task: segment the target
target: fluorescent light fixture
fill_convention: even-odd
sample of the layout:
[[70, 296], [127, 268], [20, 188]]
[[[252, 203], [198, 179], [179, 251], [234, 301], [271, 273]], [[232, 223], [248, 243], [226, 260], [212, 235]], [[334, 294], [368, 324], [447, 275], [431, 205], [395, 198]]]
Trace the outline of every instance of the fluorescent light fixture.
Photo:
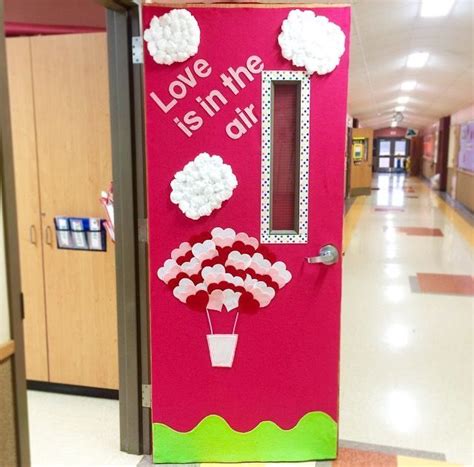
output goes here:
[[405, 110], [405, 106], [401, 105], [397, 106], [395, 108], [396, 113], [397, 112], [403, 112]]
[[454, 4], [454, 0], [423, 0], [420, 13], [421, 17], [439, 17], [448, 15]]
[[397, 127], [397, 122], [396, 121], [392, 121], [390, 126], [393, 128]]
[[410, 80], [402, 82], [401, 86], [401, 90], [404, 91], [411, 91], [415, 89], [417, 85], [417, 82], [413, 80]]
[[409, 68], [422, 68], [426, 63], [429, 57], [429, 53], [427, 52], [414, 52], [409, 55], [407, 61], [406, 66]]
[[401, 96], [397, 99], [397, 103], [400, 104], [405, 104], [409, 101], [409, 97], [407, 96]]

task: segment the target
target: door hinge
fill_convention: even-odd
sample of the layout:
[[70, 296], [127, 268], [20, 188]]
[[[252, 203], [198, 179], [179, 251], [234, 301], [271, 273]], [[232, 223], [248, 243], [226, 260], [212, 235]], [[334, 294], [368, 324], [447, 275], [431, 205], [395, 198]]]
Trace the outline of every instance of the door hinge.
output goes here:
[[143, 44], [142, 37], [140, 36], [133, 36], [132, 39], [132, 63], [135, 64], [143, 64], [144, 59], [143, 54]]
[[24, 295], [21, 291], [20, 296], [20, 315], [22, 320], [26, 319], [25, 318], [25, 314], [24, 299]]
[[138, 242], [143, 243], [147, 243], [148, 241], [148, 223], [146, 218], [140, 218], [139, 217], [137, 226], [138, 230]]
[[151, 408], [151, 385], [149, 384], [142, 384], [142, 407], [147, 408]]

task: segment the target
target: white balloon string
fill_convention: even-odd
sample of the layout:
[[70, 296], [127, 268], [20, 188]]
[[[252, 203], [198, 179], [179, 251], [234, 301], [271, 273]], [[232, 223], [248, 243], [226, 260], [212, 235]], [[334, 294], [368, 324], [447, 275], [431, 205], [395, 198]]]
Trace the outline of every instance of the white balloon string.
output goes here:
[[209, 313], [208, 309], [206, 307], [206, 312], [208, 320], [208, 322], [211, 334], [214, 334], [212, 324]]
[[236, 315], [232, 332], [232, 334], [235, 334], [237, 324], [239, 316], [239, 312], [237, 312]]

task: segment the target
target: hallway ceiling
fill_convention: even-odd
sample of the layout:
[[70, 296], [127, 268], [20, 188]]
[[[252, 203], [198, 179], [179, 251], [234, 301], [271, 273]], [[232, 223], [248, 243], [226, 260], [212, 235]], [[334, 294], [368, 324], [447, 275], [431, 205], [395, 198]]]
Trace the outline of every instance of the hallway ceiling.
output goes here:
[[[421, 0], [351, 0], [353, 6], [349, 95], [349, 112], [353, 117], [357, 117], [363, 126], [378, 128], [389, 126], [400, 96], [409, 96], [411, 100], [405, 105], [404, 120], [399, 126], [421, 128], [474, 102], [474, 70], [473, 66], [474, 46], [474, 0], [456, 0], [449, 15], [441, 18], [420, 18]], [[418, 51], [428, 51], [430, 55], [426, 65], [419, 69], [410, 69], [405, 66], [408, 54]], [[414, 91], [400, 91], [401, 83], [407, 80], [416, 80], [418, 84]], [[325, 3], [340, 3], [337, 1], [329, 1]]]

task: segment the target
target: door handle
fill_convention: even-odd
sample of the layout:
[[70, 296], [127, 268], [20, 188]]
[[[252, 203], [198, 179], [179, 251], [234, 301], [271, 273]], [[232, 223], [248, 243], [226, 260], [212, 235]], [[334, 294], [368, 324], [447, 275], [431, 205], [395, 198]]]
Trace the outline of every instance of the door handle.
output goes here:
[[52, 246], [52, 230], [50, 226], [48, 225], [45, 230], [45, 241], [47, 245]]
[[30, 225], [29, 233], [30, 239], [30, 243], [34, 245], [37, 245], [37, 237], [36, 228], [34, 224]]
[[307, 262], [311, 264], [321, 263], [328, 266], [337, 263], [339, 259], [339, 253], [336, 247], [330, 244], [329, 244], [322, 247], [319, 252], [319, 256], [309, 257], [306, 258]]

